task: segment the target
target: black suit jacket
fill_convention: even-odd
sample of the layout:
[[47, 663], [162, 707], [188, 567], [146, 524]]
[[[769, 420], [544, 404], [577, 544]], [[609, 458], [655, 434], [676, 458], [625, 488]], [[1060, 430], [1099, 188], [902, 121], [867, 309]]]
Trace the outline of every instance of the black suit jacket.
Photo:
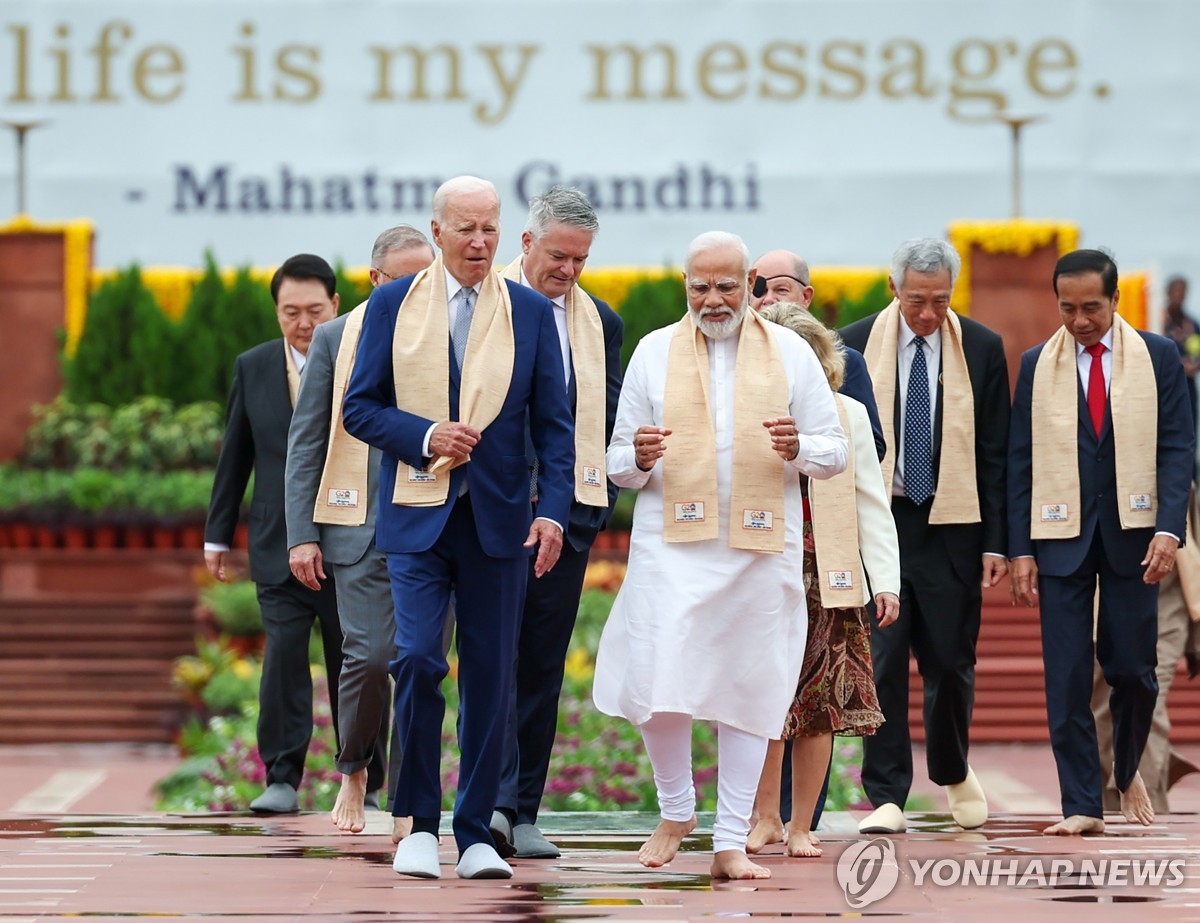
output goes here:
[[[941, 526], [945, 541], [945, 549], [929, 549], [947, 555], [961, 576], [977, 574], [983, 552], [1003, 555], [1007, 553], [1006, 489], [1007, 437], [1010, 408], [1007, 365], [1001, 337], [981, 324], [960, 315], [964, 355], [973, 390], [975, 421], [976, 482], [981, 516], [981, 523]], [[851, 347], [864, 352], [872, 329], [879, 317], [878, 312], [840, 330], [843, 341]], [[939, 476], [944, 407], [943, 380], [939, 369], [936, 407], [933, 431], [933, 459], [935, 484]], [[897, 386], [893, 416], [895, 434], [900, 432], [900, 392]], [[881, 413], [889, 412], [888, 408], [880, 408]]]
[[[622, 382], [621, 349], [623, 338], [623, 322], [619, 315], [604, 302], [591, 295], [600, 316], [605, 344], [606, 398], [605, 450], [612, 436]], [[573, 499], [570, 509], [565, 538], [578, 551], [585, 551], [592, 545], [598, 532], [606, 525], [620, 489], [609, 480], [607, 485], [609, 504], [604, 508], [581, 504]], [[574, 421], [576, 411], [577, 393], [573, 371], [568, 384], [568, 397]], [[527, 454], [531, 467], [536, 456], [527, 431]]]
[[255, 347], [238, 356], [228, 404], [226, 428], [216, 468], [205, 532], [205, 542], [232, 544], [240, 507], [251, 474], [255, 475], [249, 520], [250, 578], [260, 584], [281, 584], [290, 578], [285, 517], [284, 481], [288, 434], [292, 413], [283, 340], [279, 338]]

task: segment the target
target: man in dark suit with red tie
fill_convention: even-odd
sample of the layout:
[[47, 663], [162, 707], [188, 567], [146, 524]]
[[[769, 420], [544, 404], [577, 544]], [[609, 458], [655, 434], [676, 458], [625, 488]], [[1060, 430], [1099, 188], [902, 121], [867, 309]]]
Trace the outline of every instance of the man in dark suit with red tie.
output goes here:
[[1048, 342], [1023, 354], [1011, 418], [1008, 473], [1009, 542], [1014, 603], [1040, 604], [1049, 727], [1059, 776], [1064, 819], [1044, 831], [1053, 835], [1103, 833], [1102, 786], [1095, 726], [1090, 708], [1093, 664], [1097, 658], [1109, 685], [1114, 737], [1114, 776], [1126, 820], [1148, 825], [1155, 815], [1146, 789], [1137, 771], [1158, 695], [1156, 664], [1158, 582], [1171, 570], [1184, 530], [1194, 456], [1194, 431], [1185, 379], [1173, 342], [1135, 329], [1118, 316], [1117, 266], [1108, 253], [1080, 249], [1060, 258], [1053, 279], [1063, 326]]

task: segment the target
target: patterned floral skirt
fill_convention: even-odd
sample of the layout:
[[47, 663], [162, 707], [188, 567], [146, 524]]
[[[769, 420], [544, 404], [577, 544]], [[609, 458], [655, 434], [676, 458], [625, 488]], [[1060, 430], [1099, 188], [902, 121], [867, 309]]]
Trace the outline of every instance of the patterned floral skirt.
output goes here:
[[884, 722], [874, 682], [870, 648], [869, 616], [866, 607], [850, 609], [826, 609], [822, 607], [814, 553], [807, 549], [804, 554], [804, 576], [808, 605], [809, 624], [805, 654], [797, 692], [785, 723], [782, 738], [788, 739], [833, 733], [842, 736], [871, 736]]

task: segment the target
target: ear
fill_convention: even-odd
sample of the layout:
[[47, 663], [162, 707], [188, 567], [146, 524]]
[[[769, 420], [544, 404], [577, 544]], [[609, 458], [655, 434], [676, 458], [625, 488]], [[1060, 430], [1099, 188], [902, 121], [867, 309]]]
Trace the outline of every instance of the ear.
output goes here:
[[371, 267], [368, 274], [371, 287], [376, 289], [381, 283], [381, 276], [378, 269]]
[[521, 239], [522, 249], [524, 256], [529, 254], [534, 239], [531, 231], [526, 230], [522, 232]]
[[1120, 291], [1118, 287], [1114, 292], [1112, 298], [1112, 303], [1115, 311], [1118, 305], [1120, 296]]
[[889, 274], [887, 281], [889, 290], [895, 298], [899, 299], [899, 293], [895, 285], [893, 280]]
[[331, 299], [334, 311], [334, 315], [336, 316], [338, 312], [340, 303], [340, 294], [335, 292]]
[[438, 249], [442, 249], [440, 226], [436, 219], [431, 219], [431, 234], [434, 242]]
[[748, 272], [747, 277], [747, 287], [749, 291], [753, 292], [755, 287], [755, 283], [758, 276], [758, 272], [756, 268], [752, 267]]

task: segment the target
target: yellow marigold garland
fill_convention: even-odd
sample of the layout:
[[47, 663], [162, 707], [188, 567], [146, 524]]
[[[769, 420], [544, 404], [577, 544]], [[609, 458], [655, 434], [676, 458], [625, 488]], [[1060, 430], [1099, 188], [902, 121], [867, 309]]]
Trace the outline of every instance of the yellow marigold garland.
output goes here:
[[1027, 256], [1037, 248], [1057, 242], [1059, 254], [1064, 254], [1078, 248], [1079, 229], [1075, 223], [1061, 221], [1014, 219], [1005, 221], [956, 221], [949, 224], [949, 240], [962, 258], [962, 268], [956, 283], [951, 305], [958, 313], [969, 314], [970, 304], [970, 254], [973, 244], [986, 252]]

